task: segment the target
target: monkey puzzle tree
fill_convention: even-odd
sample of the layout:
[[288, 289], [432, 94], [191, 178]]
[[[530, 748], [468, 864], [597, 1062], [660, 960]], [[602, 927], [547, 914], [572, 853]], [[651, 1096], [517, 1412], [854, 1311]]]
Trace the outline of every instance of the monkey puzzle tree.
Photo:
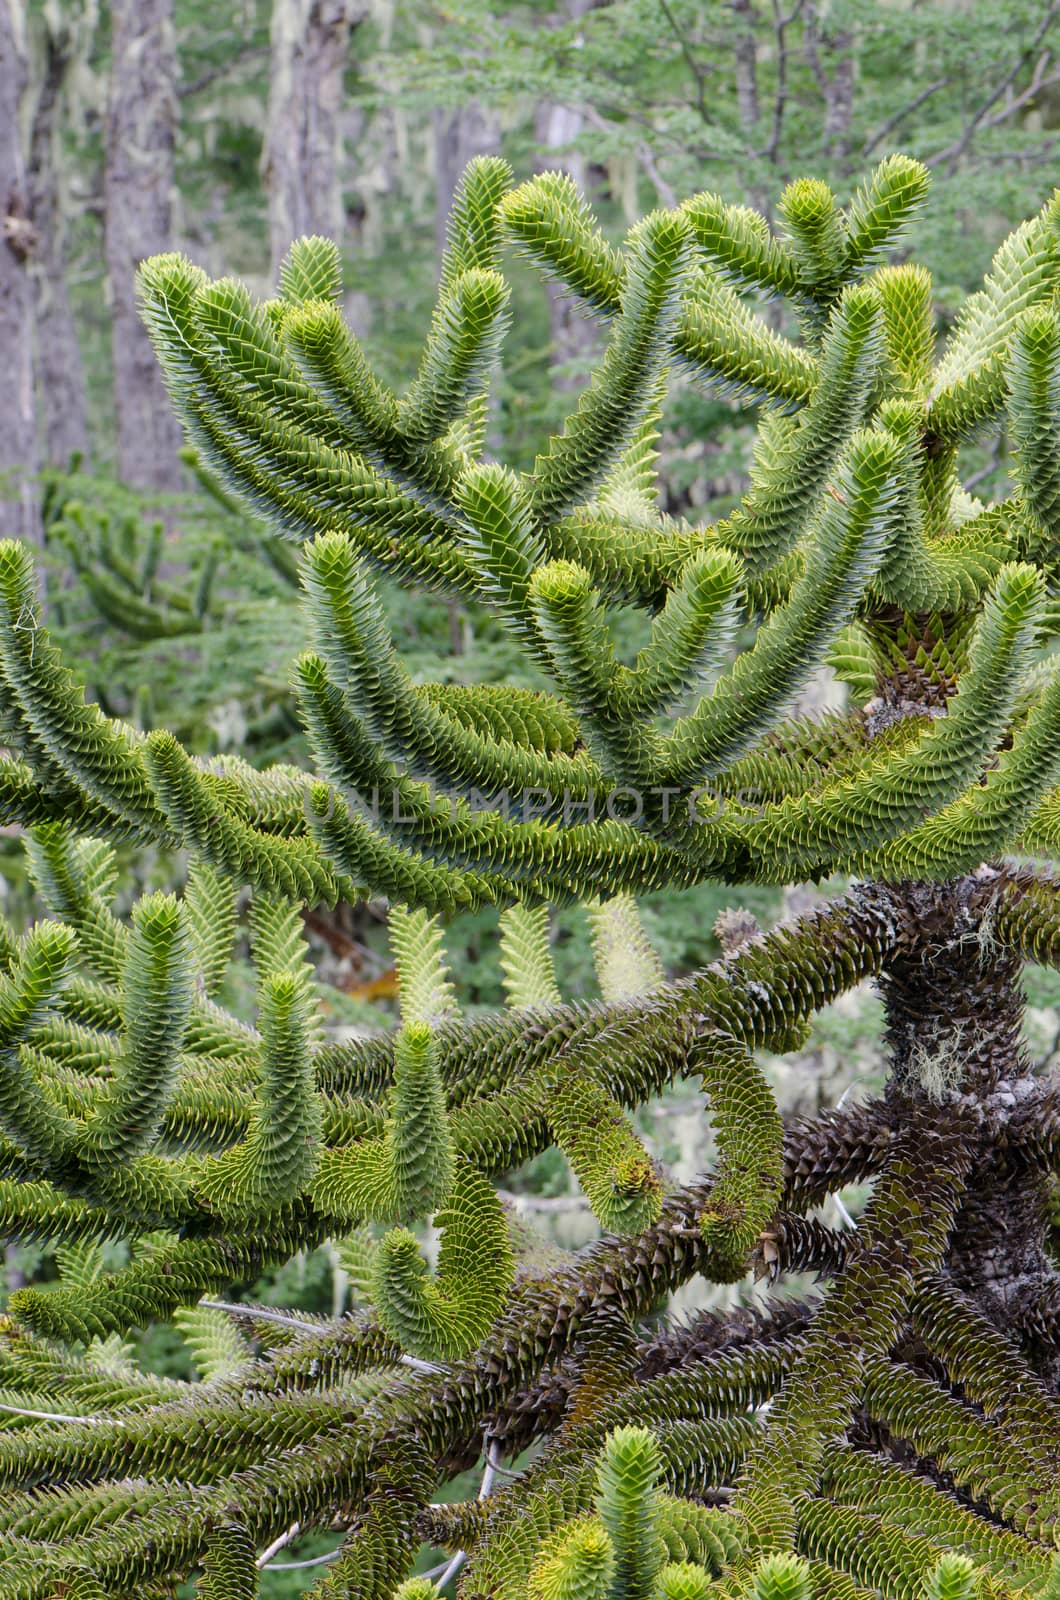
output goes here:
[[[1060, 1087], [1032, 1071], [1020, 1044], [1022, 962], [1060, 963], [1058, 880], [1028, 861], [1060, 847], [1060, 679], [1052, 662], [1060, 489], [1060, 195], [1006, 241], [936, 361], [929, 274], [885, 255], [926, 194], [925, 169], [892, 156], [844, 209], [818, 181], [795, 182], [779, 202], [784, 234], [707, 194], [646, 218], [613, 250], [568, 179], [549, 173], [513, 189], [502, 161], [473, 162], [455, 203], [436, 312], [416, 377], [400, 399], [375, 378], [338, 312], [338, 253], [318, 238], [294, 245], [269, 303], [169, 255], [143, 266], [142, 305], [172, 396], [203, 465], [301, 552], [310, 645], [294, 678], [317, 772], [192, 760], [168, 732], [141, 733], [86, 704], [41, 625], [27, 551], [0, 545], [3, 818], [26, 825], [31, 872], [52, 917], [3, 942], [0, 1077], [5, 1234], [59, 1242], [61, 1279], [14, 1294], [0, 1349], [7, 1425], [0, 1439], [0, 1586], [8, 1600], [167, 1594], [189, 1573], [212, 1600], [255, 1595], [260, 1552], [293, 1529], [336, 1529], [344, 1542], [313, 1593], [423, 1599], [431, 1582], [407, 1577], [421, 1543], [463, 1553], [462, 1597], [935, 1596], [1054, 1594], [1060, 1436], [1060, 1286], [1052, 1251]], [[503, 239], [508, 235], [611, 330], [602, 363], [564, 427], [523, 476], [481, 458], [488, 376], [506, 321]], [[706, 528], [667, 520], [653, 505], [654, 436], [668, 372], [680, 370], [763, 407], [750, 491], [729, 518]], [[298, 909], [372, 892], [391, 898], [402, 1024], [391, 1038], [338, 1044], [321, 1039]], [[868, 977], [884, 994], [892, 1069], [882, 1097], [783, 1125], [754, 1051], [797, 1049], [813, 1013]], [[538, 692], [411, 682], [390, 635], [372, 571], [491, 607], [550, 686]], [[785, 884], [839, 872], [851, 886], [814, 912], [767, 934], [737, 928], [717, 965], [668, 984], [637, 920], [636, 893], [715, 880]], [[490, 1181], [555, 1144], [565, 1155], [608, 1237], [566, 1258], [525, 1254]], [[198, 1303], [327, 1238], [348, 1240], [372, 1308], [339, 1321]], [[713, 1171], [681, 1187], [650, 1157], [627, 1114], [680, 1076], [700, 1081], [717, 1151]], [[463, 1020], [445, 970], [440, 919], [486, 902], [501, 905], [508, 1010]], [[648, 1329], [642, 1320], [693, 1275], [736, 1284], [753, 1268], [775, 1283], [807, 1270], [828, 1280], [824, 1293]], [[111, 911], [115, 838], [186, 847], [192, 862], [183, 896], [147, 895], [126, 922]], [[547, 904], [574, 899], [590, 906], [602, 1000], [564, 1004], [548, 957]], [[204, 1352], [194, 1386], [145, 1377], [116, 1358], [110, 1336], [175, 1312]], [[1012, 498], [981, 506], [956, 475], [960, 443], [1004, 415], [1015, 449]], [[248, 886], [259, 1012], [251, 1029], [217, 1006], [242, 886]], [[849, 684], [850, 708], [809, 721], [786, 714], [797, 689], [826, 661]], [[874, 1190], [856, 1229], [835, 1232], [813, 1213], [831, 1192], [868, 1179]], [[759, 293], [788, 299], [804, 335], [789, 343], [754, 312]], [[482, 1496], [441, 1504], [438, 1492], [486, 1453]], [[408, 1224], [431, 1216], [441, 1238], [433, 1272]], [[128, 1266], [101, 1272], [99, 1241], [130, 1241]], [[498, 1455], [524, 1463], [497, 1487]]]

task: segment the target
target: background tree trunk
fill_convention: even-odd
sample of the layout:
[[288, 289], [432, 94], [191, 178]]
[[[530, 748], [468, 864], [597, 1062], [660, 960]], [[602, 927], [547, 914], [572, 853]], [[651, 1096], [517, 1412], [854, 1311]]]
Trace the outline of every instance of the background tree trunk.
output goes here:
[[[567, 392], [580, 388], [584, 380], [573, 364], [587, 359], [598, 343], [596, 328], [561, 284], [548, 280], [545, 286], [549, 304], [552, 357], [555, 372], [553, 382], [557, 392]], [[535, 119], [535, 135], [542, 152], [538, 170], [563, 170], [570, 174], [580, 192], [585, 193], [588, 164], [582, 153], [565, 148], [583, 131], [584, 119], [578, 109], [546, 102], [538, 107]]]
[[[818, 5], [812, 3], [806, 7], [805, 36], [806, 55], [824, 103], [823, 142], [825, 153], [833, 159], [847, 155], [854, 102], [855, 68], [852, 32], [847, 29], [839, 29], [832, 33], [823, 25]], [[826, 53], [833, 64], [830, 77], [823, 58]]]
[[181, 486], [182, 468], [177, 454], [183, 438], [162, 384], [160, 370], [137, 312], [134, 272], [145, 257], [171, 248], [177, 62], [171, 0], [112, 0], [112, 61], [106, 124], [104, 189], [106, 265], [109, 279], [117, 439], [117, 469], [123, 480], [141, 489], [174, 490]]
[[495, 155], [500, 153], [500, 125], [497, 113], [473, 98], [455, 110], [436, 108], [433, 114], [436, 190], [435, 225], [437, 253], [440, 257], [445, 248], [448, 218], [454, 194], [467, 164], [477, 155]]
[[365, 20], [369, 8], [360, 0], [274, 0], [271, 31], [271, 74], [266, 136], [262, 161], [268, 195], [270, 263], [274, 278], [292, 240], [307, 234], [321, 234], [342, 243], [345, 229], [342, 183], [343, 86], [351, 33]]
[[[596, 327], [559, 283], [548, 280], [545, 286], [549, 304], [554, 388], [559, 392], [570, 392], [581, 387], [584, 380], [575, 363], [586, 361], [599, 343]], [[582, 193], [586, 193], [589, 163], [582, 152], [568, 148], [584, 132], [585, 116], [579, 108], [544, 100], [537, 105], [534, 122], [535, 139], [542, 153], [538, 170], [561, 170], [567, 172]], [[567, 0], [564, 10], [551, 18], [552, 27], [579, 18], [595, 7], [592, 0]]]
[[747, 137], [749, 154], [753, 148], [754, 132], [760, 115], [756, 38], [754, 30], [755, 14], [752, 0], [729, 0], [729, 8], [733, 15], [734, 65], [740, 123]]
[[0, 347], [4, 364], [4, 395], [0, 410], [0, 474], [13, 473], [12, 480], [0, 483], [0, 534], [38, 542], [40, 535], [37, 492], [34, 475], [39, 465], [33, 379], [33, 309], [29, 267], [35, 241], [29, 206], [20, 130], [20, 110], [26, 86], [25, 12], [20, 0], [0, 0]]
[[46, 463], [66, 467], [75, 453], [85, 461], [89, 454], [84, 373], [67, 287], [65, 264], [65, 228], [61, 201], [58, 141], [63, 94], [75, 44], [71, 28], [44, 21], [43, 68], [31, 128], [27, 178], [30, 212], [36, 235], [31, 265], [36, 316], [37, 382], [43, 429], [43, 450]]

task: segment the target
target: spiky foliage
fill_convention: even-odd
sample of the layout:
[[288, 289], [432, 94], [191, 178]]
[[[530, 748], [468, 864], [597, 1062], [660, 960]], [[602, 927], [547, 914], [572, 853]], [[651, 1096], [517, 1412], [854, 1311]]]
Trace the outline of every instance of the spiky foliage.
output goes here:
[[[1059, 881], [1025, 859], [1060, 845], [1060, 681], [1053, 667], [1060, 414], [1060, 200], [1016, 231], [936, 360], [930, 276], [886, 254], [926, 194], [925, 170], [893, 156], [843, 205], [816, 179], [793, 183], [779, 202], [780, 230], [705, 193], [607, 243], [568, 179], [547, 173], [513, 189], [503, 162], [473, 162], [458, 196], [422, 363], [404, 396], [379, 382], [340, 314], [338, 252], [317, 238], [293, 246], [274, 301], [168, 255], [143, 266], [144, 314], [203, 473], [301, 551], [308, 640], [294, 679], [317, 771], [193, 760], [169, 732], [142, 733], [87, 704], [46, 635], [26, 550], [0, 545], [0, 794], [4, 821], [25, 827], [32, 876], [48, 914], [22, 935], [0, 930], [0, 1208], [5, 1236], [55, 1245], [59, 1278], [19, 1289], [0, 1332], [0, 1589], [7, 1600], [164, 1594], [189, 1575], [201, 1595], [254, 1595], [260, 1552], [296, 1530], [331, 1530], [342, 1541], [315, 1594], [424, 1600], [438, 1590], [411, 1573], [421, 1544], [446, 1551], [463, 1600], [948, 1599], [1055, 1595], [1060, 1338], [1050, 1185], [1060, 1159], [1060, 1089], [1030, 1069], [1019, 1044], [1021, 963], [1060, 964]], [[508, 304], [500, 250], [511, 239], [608, 328], [607, 350], [566, 425], [522, 476], [482, 457], [487, 387]], [[654, 506], [655, 438], [672, 372], [762, 405], [749, 493], [722, 523], [694, 527]], [[326, 1040], [298, 908], [370, 893], [390, 898], [402, 1022], [387, 1038]], [[762, 934], [745, 920], [717, 965], [669, 983], [637, 913], [636, 895], [716, 879], [781, 884], [837, 872], [855, 882], [804, 918]], [[881, 985], [892, 1063], [884, 1095], [784, 1124], [755, 1053], [798, 1049], [814, 1014], [868, 978]], [[374, 584], [377, 571], [488, 607], [524, 651], [538, 690], [417, 684], [403, 665]], [[527, 1253], [491, 1182], [558, 1144], [608, 1236], [564, 1258]], [[366, 1308], [336, 1321], [217, 1300], [234, 1286], [330, 1238]], [[499, 905], [507, 1011], [464, 1018], [445, 968], [441, 913]], [[707, 1175], [679, 1185], [651, 1155], [631, 1114], [676, 1079], [699, 1078], [715, 1148]], [[183, 895], [147, 895], [125, 920], [113, 912], [115, 837], [186, 850], [192, 863]], [[582, 898], [593, 929], [600, 999], [564, 1003], [550, 959], [548, 905]], [[983, 507], [959, 486], [961, 441], [1003, 417], [1017, 451], [1013, 496]], [[175, 1314], [200, 1374], [191, 1385], [144, 1377], [112, 1337]], [[752, 1273], [791, 1292], [672, 1326], [644, 1323], [690, 1278], [737, 1285]], [[252, 1027], [217, 1006], [245, 887], [258, 1010]], [[788, 714], [791, 697], [828, 661], [850, 683], [851, 707], [810, 720]], [[872, 1183], [857, 1224], [837, 1232], [815, 1213], [830, 1193]], [[788, 300], [803, 332], [795, 343], [754, 309], [759, 291]], [[454, 1504], [449, 1484], [483, 1460], [482, 1493]], [[125, 1242], [128, 1264], [107, 1270], [102, 1240]]]
[[48, 527], [49, 539], [60, 544], [76, 576], [99, 614], [126, 635], [143, 641], [199, 633], [210, 615], [218, 569], [224, 550], [222, 541], [215, 538], [191, 585], [185, 587], [162, 576], [165, 524], [159, 519], [145, 524], [131, 514], [121, 517], [71, 498], [64, 502]]

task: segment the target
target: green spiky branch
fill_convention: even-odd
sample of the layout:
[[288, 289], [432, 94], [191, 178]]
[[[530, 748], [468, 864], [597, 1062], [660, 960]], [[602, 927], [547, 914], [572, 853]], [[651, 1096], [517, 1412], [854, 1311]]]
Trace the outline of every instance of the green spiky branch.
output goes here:
[[[166, 1594], [187, 1577], [211, 1600], [255, 1597], [262, 1553], [301, 1530], [330, 1531], [337, 1545], [314, 1594], [429, 1600], [439, 1589], [412, 1570], [425, 1544], [464, 1600], [833, 1600], [1052, 1596], [1060, 1498], [1060, 1310], [1050, 1186], [1060, 1165], [1060, 1089], [1022, 1056], [1019, 974], [1025, 960], [1060, 965], [1060, 896], [1050, 873], [1004, 855], [1056, 855], [1060, 836], [1060, 683], [1047, 651], [1060, 626], [1053, 593], [1060, 407], [1060, 211], [1055, 197], [1004, 245], [935, 363], [929, 275], [887, 253], [926, 196], [925, 169], [892, 156], [845, 207], [816, 179], [791, 184], [778, 206], [781, 230], [708, 194], [647, 218], [612, 247], [567, 178], [545, 173], [513, 189], [503, 162], [473, 162], [456, 199], [437, 302], [416, 376], [403, 396], [378, 381], [340, 312], [341, 262], [326, 240], [297, 242], [268, 303], [173, 256], [144, 264], [143, 310], [204, 478], [286, 540], [303, 588], [308, 643], [293, 676], [316, 770], [197, 761], [164, 729], [145, 734], [89, 705], [46, 634], [27, 551], [0, 545], [0, 810], [21, 827], [44, 916], [24, 934], [0, 927], [0, 1232], [56, 1247], [59, 1278], [13, 1294], [0, 1335], [0, 1591], [11, 1600]], [[514, 242], [606, 325], [606, 351], [566, 424], [523, 475], [482, 457], [488, 386], [507, 317], [503, 245]], [[702, 528], [663, 516], [655, 503], [655, 447], [668, 378], [672, 372], [763, 404], [748, 494], [724, 521]], [[838, 872], [857, 881], [800, 921], [742, 935], [715, 966], [669, 982], [636, 911], [637, 895], [714, 880], [786, 883]], [[388, 1037], [329, 1042], [302, 937], [301, 905], [389, 897], [402, 1020]], [[524, 651], [540, 690], [416, 684], [404, 667], [374, 584], [379, 572], [487, 607]], [[816, 1013], [867, 979], [883, 993], [891, 1072], [882, 1096], [783, 1123], [755, 1052], [798, 1050]], [[542, 1265], [492, 1182], [557, 1145], [607, 1237]], [[335, 1321], [240, 1303], [239, 1286], [325, 1240], [354, 1265], [368, 1310]], [[498, 904], [507, 1010], [465, 1018], [445, 965], [441, 912]], [[714, 1150], [704, 1177], [678, 1185], [640, 1135], [634, 1113], [677, 1079], [698, 1081]], [[187, 884], [115, 915], [115, 838], [189, 851]], [[585, 901], [601, 999], [565, 1003], [550, 956], [548, 905]], [[983, 507], [960, 488], [956, 455], [963, 439], [1003, 417], [1017, 449], [1011, 498]], [[136, 1371], [116, 1339], [168, 1315], [182, 1326], [199, 1378], [164, 1384]], [[669, 1294], [696, 1277], [733, 1285], [761, 1277], [765, 1304], [647, 1331]], [[253, 1026], [218, 1005], [245, 885], [257, 989]], [[812, 720], [790, 713], [791, 700], [826, 662], [850, 684], [850, 706]], [[813, 1213], [833, 1192], [868, 1182], [873, 1196], [855, 1225], [836, 1230]], [[758, 292], [786, 299], [802, 333], [792, 341], [755, 310]], [[451, 1480], [482, 1463], [481, 1494], [452, 1503]], [[101, 1242], [121, 1241], [127, 1262], [106, 1270]]]
[[[50, 1595], [53, 1532], [102, 1491], [111, 1510], [89, 1542], [93, 1569], [117, 1593], [202, 1559], [217, 1570], [212, 1507], [240, 1505], [253, 1549], [295, 1522], [335, 1524], [340, 1497], [364, 1506], [349, 1525], [345, 1565], [389, 1595], [419, 1543], [434, 1483], [475, 1460], [484, 1426], [496, 1441], [547, 1441], [541, 1460], [502, 1490], [470, 1546], [465, 1592], [499, 1593], [562, 1578], [591, 1523], [594, 1457], [612, 1429], [652, 1427], [667, 1493], [688, 1498], [744, 1475], [740, 1496], [712, 1533], [665, 1534], [677, 1557], [652, 1569], [658, 1593], [693, 1593], [718, 1569], [756, 1572], [754, 1548], [789, 1541], [810, 1565], [859, 1579], [905, 1548], [893, 1534], [875, 1542], [823, 1493], [834, 1436], [858, 1409], [923, 1462], [936, 1461], [1012, 1526], [1026, 1570], [1045, 1572], [1052, 1462], [1060, 1453], [1060, 1411], [1030, 1367], [966, 1296], [934, 1275], [969, 1172], [998, 1164], [996, 1123], [945, 1128], [938, 1106], [915, 1115], [901, 1098], [792, 1127], [782, 1144], [767, 1090], [748, 1097], [720, 1038], [791, 1046], [804, 1016], [871, 972], [896, 971], [919, 955], [919, 928], [895, 891], [864, 889], [792, 927], [761, 937], [683, 986], [660, 983], [627, 903], [597, 944], [602, 982], [614, 983], [613, 927], [625, 925], [632, 970], [612, 999], [585, 1008], [552, 1005], [551, 1028], [528, 1042], [521, 1013], [464, 1023], [455, 1013], [435, 931], [421, 916], [398, 922], [406, 1020], [390, 1044], [326, 1045], [303, 1013], [294, 1045], [310, 1069], [291, 1070], [289, 1012], [273, 1010], [306, 983], [293, 913], [266, 899], [254, 914], [254, 949], [263, 964], [258, 1030], [249, 1030], [195, 995], [194, 971], [218, 959], [217, 939], [177, 901], [149, 901], [129, 929], [100, 900], [114, 883], [106, 852], [48, 830], [33, 850], [52, 864], [41, 888], [64, 886], [67, 923], [41, 923], [34, 944], [74, 957], [82, 932], [115, 993], [107, 1019], [119, 1026], [141, 961], [172, 970], [174, 929], [183, 933], [183, 1006], [155, 976], [156, 1033], [178, 1036], [184, 1073], [156, 1112], [150, 1195], [195, 1193], [195, 1211], [167, 1216], [187, 1237], [151, 1247], [122, 1272], [81, 1284], [19, 1291], [5, 1342], [8, 1396], [26, 1416], [0, 1448], [0, 1477], [21, 1491], [0, 1566], [13, 1595]], [[430, 1153], [480, 1121], [475, 1163], [494, 1171], [551, 1141], [553, 1062], [569, 1060], [576, 1039], [579, 1057], [610, 1062], [610, 1087], [632, 1105], [698, 1058], [720, 1147], [717, 1176], [686, 1191], [664, 1184], [654, 1215], [624, 1218], [634, 1231], [551, 1278], [518, 1277], [509, 1289], [485, 1212], [466, 1228], [442, 1211], [443, 1249], [433, 1294], [411, 1236], [405, 1254], [386, 1247], [372, 1274], [378, 1322], [297, 1322], [263, 1360], [238, 1341], [196, 1388], [170, 1397], [138, 1382], [111, 1386], [54, 1340], [88, 1341], [191, 1302], [338, 1229], [336, 1211], [313, 1201], [316, 1178], [326, 1160], [370, 1159], [420, 1176], [408, 1214], [425, 1214], [453, 1180]], [[158, 1104], [158, 1053], [91, 1026], [76, 975], [43, 999], [30, 989], [27, 950], [9, 933], [10, 990], [23, 997], [23, 1063], [75, 1127], [68, 1164], [130, 1105]], [[636, 1319], [695, 1271], [724, 1281], [754, 1247], [775, 1277], [797, 1267], [840, 1277], [823, 1310], [792, 1329], [747, 1340], [706, 1319], [694, 1340], [637, 1341]], [[140, 1213], [77, 1203], [89, 1177], [47, 1175], [51, 1147], [29, 1148], [5, 1099], [5, 1125], [21, 1181], [7, 1185], [9, 1233], [115, 1232], [138, 1236]], [[353, 1404], [366, 1408], [380, 1442], [402, 1432], [435, 1463], [413, 1497], [396, 1547], [372, 1519], [382, 1471], [370, 1441], [335, 1488], [333, 1439]], [[781, 1218], [802, 1212], [830, 1188], [880, 1175], [874, 1207], [838, 1259], [813, 1232], [794, 1261]], [[1048, 883], [1023, 872], [966, 884], [963, 905], [1001, 940], [1028, 938], [1011, 914]], [[1043, 1085], [1037, 1108], [1023, 1107], [1027, 1148], [1060, 1153], [1060, 1120]], [[540, 981], [542, 952], [516, 920], [505, 958], [518, 983]], [[541, 1132], [503, 1149], [504, 1111], [524, 1122], [535, 1067], [542, 1068]], [[923, 1582], [953, 1536], [945, 1516], [938, 1539], [901, 1557]], [[151, 1480], [158, 1472], [184, 1486], [132, 1501], [115, 1473]], [[257, 1085], [258, 1109], [223, 1119], [216, 1083], [231, 1076], [232, 1102]], [[401, 1348], [443, 1364], [431, 1373], [395, 1380]], [[202, 1508], [176, 1542], [170, 1514], [190, 1491]], [[268, 1128], [287, 1132], [295, 1167], [278, 1169]], [[963, 1404], [923, 1369], [926, 1351], [962, 1390]], [[85, 1425], [40, 1423], [60, 1402], [85, 1414]], [[780, 1389], [764, 1435], [745, 1415]], [[835, 1364], [845, 1328], [861, 1327], [848, 1368]], [[1010, 1124], [1004, 1169], [1026, 1163]], [[899, 1354], [904, 1317], [925, 1352]], [[218, 887], [199, 873], [187, 890], [192, 904]], [[500, 1267], [509, 1305], [500, 1314], [489, 1276]], [[239, 1243], [237, 1213], [269, 1248]], [[50, 1536], [42, 1539], [35, 1498], [46, 1491]], [[975, 1559], [996, 1561], [983, 1523]], [[136, 1156], [124, 1165], [128, 1191], [142, 1180]], [[945, 1496], [914, 1475], [908, 1495]], [[834, 1391], [834, 1412], [821, 1404], [824, 1370]], [[95, 979], [95, 1021], [110, 989]], [[942, 1180], [937, 1217], [924, 1201]], [[540, 1392], [560, 1383], [559, 1411]], [[723, 1093], [738, 1093], [730, 1126]], [[328, 1122], [342, 1134], [329, 1157]], [[117, 1090], [132, 1059], [143, 1068]], [[778, 1187], [762, 1186], [771, 1160]]]
[[[884, 251], [923, 200], [926, 174], [899, 156], [883, 164], [845, 213], [820, 183], [794, 183], [781, 204], [786, 240], [708, 195], [637, 225], [619, 252], [606, 246], [570, 184], [547, 174], [509, 192], [502, 162], [473, 162], [457, 201], [440, 295], [418, 376], [402, 398], [377, 381], [337, 308], [335, 248], [318, 239], [293, 246], [279, 299], [258, 307], [236, 282], [211, 283], [185, 260], [159, 257], [142, 271], [143, 305], [171, 391], [207, 472], [287, 538], [311, 538], [304, 575], [315, 651], [298, 665], [296, 687], [322, 780], [230, 768], [221, 783], [162, 735], [143, 737], [80, 709], [41, 628], [24, 555], [9, 550], [0, 573], [0, 659], [9, 743], [34, 777], [12, 762], [0, 781], [7, 816], [28, 822], [70, 812], [91, 829], [182, 842], [259, 888], [326, 902], [367, 889], [444, 910], [519, 896], [588, 897], [717, 877], [775, 882], [836, 870], [944, 878], [1013, 843], [1051, 836], [1059, 709], [1049, 676], [1028, 679], [1026, 641], [1050, 634], [1052, 613], [1028, 563], [1048, 564], [1055, 400], [1056, 201], [1006, 242], [935, 369], [931, 366], [930, 283], [920, 269], [887, 266]], [[500, 249], [508, 234], [611, 324], [605, 359], [568, 423], [523, 478], [477, 459], [473, 426], [505, 318]], [[795, 735], [786, 703], [854, 629], [879, 688], [891, 677], [888, 639], [925, 634], [921, 614], [939, 615], [916, 666], [940, 706], [968, 676], [968, 697], [889, 762], [865, 734], [865, 711], [850, 713], [835, 731], [847, 758], [838, 781], [774, 793], [773, 750]], [[667, 365], [676, 361], [699, 377], [769, 394], [748, 496], [724, 523], [702, 529], [672, 523], [652, 507], [650, 442]], [[532, 706], [519, 691], [434, 693], [407, 680], [372, 585], [372, 567], [492, 607], [555, 685]], [[1001, 507], [979, 508], [962, 495], [953, 468], [958, 440], [1006, 405], [1018, 451], [1018, 493]], [[752, 286], [787, 295], [802, 316], [807, 347], [785, 344], [738, 296]], [[629, 599], [654, 613], [650, 641], [629, 666], [615, 658], [608, 609]], [[732, 633], [740, 619], [759, 622], [754, 648], [729, 662]]]
[[49, 538], [60, 543], [85, 593], [101, 616], [127, 636], [147, 640], [199, 633], [210, 616], [217, 574], [223, 551], [223, 542], [215, 539], [189, 590], [160, 576], [164, 544], [164, 523], [158, 520], [142, 528], [134, 518], [123, 519], [116, 528], [110, 515], [71, 501], [63, 505], [61, 516], [49, 526]]
[[[662, 1180], [624, 1114], [699, 1059], [722, 1150], [731, 1153], [727, 1192], [762, 1213], [759, 1162], [779, 1162], [780, 1137], [770, 1096], [749, 1061], [739, 1067], [731, 1048], [790, 1042], [809, 1010], [878, 968], [885, 945], [884, 909], [850, 903], [801, 931], [772, 938], [719, 971], [678, 986], [663, 984], [631, 903], [620, 904], [596, 945], [602, 987], [614, 990], [616, 927], [629, 948], [621, 993], [594, 1007], [552, 1005], [548, 1032], [528, 1042], [520, 1009], [468, 1025], [454, 1016], [436, 928], [420, 913], [394, 917], [406, 1020], [393, 1039], [338, 1047], [319, 1042], [295, 909], [267, 899], [252, 906], [252, 947], [259, 967], [258, 1026], [250, 1029], [197, 994], [200, 971], [216, 969], [234, 929], [215, 873], [195, 870], [182, 900], [156, 896], [138, 906], [131, 928], [117, 919], [104, 900], [114, 881], [109, 850], [62, 835], [53, 824], [28, 841], [42, 895], [67, 921], [43, 921], [21, 941], [10, 933], [3, 1126], [16, 1166], [6, 1187], [9, 1227], [35, 1232], [80, 1238], [100, 1230], [114, 1237], [152, 1226], [185, 1236], [126, 1270], [131, 1292], [140, 1301], [157, 1284], [166, 1307], [178, 1302], [201, 1271], [203, 1290], [233, 1275], [225, 1252], [255, 1233], [269, 1216], [284, 1235], [316, 1242], [340, 1223], [409, 1220], [429, 1214], [466, 1189], [471, 1170], [500, 1173], [558, 1140], [565, 1148], [586, 1132], [575, 1111], [588, 1095], [612, 1107], [617, 1145], [583, 1140], [571, 1157], [608, 1226], [658, 1215]], [[626, 1162], [652, 1180], [628, 1219], [618, 1201]], [[25, 1291], [21, 1306], [60, 1324], [62, 1296]], [[67, 970], [80, 949], [104, 982]], [[507, 960], [514, 973], [528, 960], [525, 944], [509, 941]], [[93, 1315], [92, 1295], [70, 1303], [79, 1327]], [[598, 930], [608, 923], [598, 906], [591, 912]], [[470, 1235], [487, 1225], [482, 1211]]]

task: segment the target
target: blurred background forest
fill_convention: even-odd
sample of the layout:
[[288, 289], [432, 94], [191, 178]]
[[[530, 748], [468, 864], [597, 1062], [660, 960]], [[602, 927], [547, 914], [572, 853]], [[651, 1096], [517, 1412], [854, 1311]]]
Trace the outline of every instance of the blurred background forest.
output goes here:
[[[792, 176], [823, 176], [845, 201], [868, 169], [893, 148], [918, 156], [934, 171], [933, 204], [915, 232], [915, 252], [931, 267], [943, 326], [987, 268], [995, 246], [1053, 188], [1060, 134], [1060, 0], [540, 0], [435, 4], [406, 0], [0, 0], [0, 359], [0, 534], [22, 537], [42, 550], [49, 624], [92, 697], [141, 726], [168, 724], [199, 753], [307, 763], [286, 681], [301, 640], [294, 547], [279, 543], [193, 470], [137, 317], [133, 273], [143, 256], [173, 248], [267, 296], [291, 238], [320, 232], [342, 243], [348, 317], [379, 374], [400, 388], [410, 379], [431, 309], [449, 202], [464, 164], [476, 153], [503, 153], [520, 179], [543, 167], [570, 171], [615, 239], [643, 212], [707, 188], [770, 215]], [[490, 416], [489, 451], [525, 467], [567, 412], [599, 349], [595, 329], [512, 257], [514, 313]], [[745, 486], [755, 412], [680, 380], [669, 397], [661, 447], [665, 508], [700, 522], [724, 513]], [[390, 589], [387, 600], [411, 670], [426, 679], [531, 682], [494, 621], [429, 596]], [[395, 995], [380, 905], [307, 916], [332, 1027], [386, 1026]], [[817, 1105], [876, 1072], [877, 1002], [869, 994], [823, 1018], [808, 1049], [774, 1068], [785, 1104]], [[644, 917], [671, 974], [689, 970], [719, 953], [714, 920], [733, 894], [711, 888], [648, 898]], [[448, 939], [464, 1004], [494, 1006], [502, 996], [491, 913], [459, 918]], [[524, 1211], [537, 1213], [570, 1244], [589, 1236], [556, 1153], [510, 1180]], [[321, 1252], [244, 1293], [309, 1307], [341, 1304], [348, 1282], [333, 1253]], [[679, 1178], [703, 1165], [701, 1110], [676, 1092], [649, 1116], [646, 1129]], [[578, 912], [555, 918], [556, 963], [567, 994], [592, 994], [592, 962]], [[1005, 491], [1006, 440], [1000, 435], [968, 447], [964, 480], [984, 499]], [[1057, 998], [1044, 973], [1030, 973], [1029, 1047], [1041, 1058], [1057, 1048]], [[14, 841], [0, 841], [0, 888], [11, 916], [33, 914]], [[804, 903], [811, 889], [738, 896], [764, 924]], [[193, 1352], [148, 1332], [139, 1354], [156, 1366], [185, 1371]], [[174, 880], [175, 863], [129, 852], [131, 885]], [[23, 1250], [9, 1257], [8, 1275], [53, 1273], [48, 1256]], [[315, 1573], [273, 1571], [270, 1596], [299, 1594]]]

